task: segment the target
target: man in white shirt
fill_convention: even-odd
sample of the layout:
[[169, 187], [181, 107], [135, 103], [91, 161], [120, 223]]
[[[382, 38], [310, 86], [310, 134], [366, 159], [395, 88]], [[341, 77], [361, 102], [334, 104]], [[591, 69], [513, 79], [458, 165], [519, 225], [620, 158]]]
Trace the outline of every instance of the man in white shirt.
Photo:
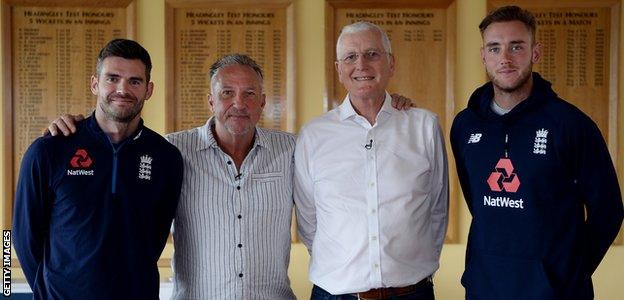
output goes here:
[[341, 82], [349, 93], [341, 105], [304, 126], [300, 132], [295, 151], [295, 199], [300, 237], [311, 254], [310, 279], [314, 284], [311, 299], [434, 299], [431, 277], [439, 266], [439, 258], [447, 226], [448, 192], [447, 163], [443, 139], [436, 115], [424, 109], [395, 110], [390, 104], [391, 99], [385, 89], [394, 71], [395, 61], [387, 34], [376, 25], [364, 22], [344, 26], [336, 46], [337, 57], [336, 66]]

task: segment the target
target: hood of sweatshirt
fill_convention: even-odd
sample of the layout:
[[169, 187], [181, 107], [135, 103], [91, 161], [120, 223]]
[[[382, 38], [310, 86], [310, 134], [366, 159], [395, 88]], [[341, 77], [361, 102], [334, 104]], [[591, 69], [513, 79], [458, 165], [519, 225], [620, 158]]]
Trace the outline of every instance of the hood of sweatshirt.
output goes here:
[[478, 88], [471, 96], [468, 103], [468, 109], [473, 112], [481, 118], [488, 120], [497, 121], [504, 119], [508, 120], [513, 119], [525, 112], [536, 108], [543, 104], [551, 99], [556, 99], [557, 95], [553, 90], [551, 86], [553, 84], [542, 78], [538, 73], [534, 72], [532, 73], [533, 83], [532, 90], [529, 97], [519, 103], [508, 113], [501, 116], [493, 112], [490, 107], [494, 96], [494, 92], [493, 85], [491, 81]]

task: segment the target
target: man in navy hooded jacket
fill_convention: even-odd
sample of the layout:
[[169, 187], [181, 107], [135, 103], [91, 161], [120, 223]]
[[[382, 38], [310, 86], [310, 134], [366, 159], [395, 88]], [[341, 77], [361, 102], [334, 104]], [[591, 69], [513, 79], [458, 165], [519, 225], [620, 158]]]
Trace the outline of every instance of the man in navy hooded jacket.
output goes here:
[[158, 134], [144, 126], [140, 114], [143, 104], [152, 94], [153, 84], [150, 80], [151, 60], [146, 50], [133, 40], [118, 39], [109, 42], [98, 55], [97, 72], [91, 77], [91, 90], [97, 97], [95, 112], [88, 118], [78, 123], [76, 133], [69, 137], [40, 137], [30, 146], [23, 158], [16, 192], [13, 224], [15, 247], [23, 271], [36, 299], [158, 299], [160, 282], [157, 261], [165, 245], [178, 202], [182, 178], [182, 159], [179, 151]]
[[490, 81], [473, 93], [466, 108], [455, 118], [451, 131], [451, 142], [464, 195], [473, 218], [470, 229], [466, 258], [466, 268], [462, 277], [467, 299], [593, 299], [593, 292], [591, 277], [619, 231], [623, 216], [622, 200], [615, 171], [604, 140], [594, 122], [579, 109], [559, 98], [551, 88], [551, 84], [531, 69], [540, 57], [539, 45], [535, 40], [535, 19], [529, 12], [516, 7], [503, 7], [489, 14], [479, 25], [484, 43], [480, 53]]

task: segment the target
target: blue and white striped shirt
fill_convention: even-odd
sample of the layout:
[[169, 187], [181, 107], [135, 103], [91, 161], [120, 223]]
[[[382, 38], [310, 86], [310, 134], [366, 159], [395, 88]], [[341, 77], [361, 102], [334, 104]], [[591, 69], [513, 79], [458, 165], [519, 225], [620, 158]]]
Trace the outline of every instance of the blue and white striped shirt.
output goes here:
[[167, 135], [167, 139], [181, 151], [184, 162], [184, 176], [180, 201], [175, 219], [173, 236], [175, 249], [173, 261], [174, 279], [173, 299], [294, 299], [287, 273], [291, 243], [290, 229], [293, 201], [293, 156], [295, 141], [293, 134], [257, 128], [253, 146], [243, 162], [239, 174], [231, 157], [220, 149], [213, 135], [214, 118], [211, 118], [204, 126]]

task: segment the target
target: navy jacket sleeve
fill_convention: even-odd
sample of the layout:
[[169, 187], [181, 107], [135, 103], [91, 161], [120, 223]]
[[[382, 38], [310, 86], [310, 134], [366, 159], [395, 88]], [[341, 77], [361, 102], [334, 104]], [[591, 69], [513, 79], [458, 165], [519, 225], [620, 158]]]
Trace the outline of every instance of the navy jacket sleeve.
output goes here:
[[599, 130], [593, 121], [586, 119], [578, 124], [585, 124], [574, 134], [578, 138], [570, 148], [576, 149], [575, 156], [576, 166], [575, 171], [579, 190], [585, 200], [586, 214], [586, 244], [584, 260], [587, 274], [592, 274], [598, 266], [620, 229], [624, 213], [621, 195], [615, 170], [605, 142]]
[[49, 204], [51, 200], [49, 185], [50, 172], [43, 141], [39, 139], [32, 144], [24, 155], [20, 169], [18, 183], [15, 197], [13, 221], [14, 245], [23, 271], [29, 284], [33, 288], [40, 285], [35, 283], [41, 280], [44, 249], [49, 229]]
[[464, 164], [464, 160], [462, 156], [461, 157], [462, 152], [461, 147], [462, 144], [460, 132], [461, 128], [460, 121], [460, 115], [458, 115], [453, 122], [450, 133], [450, 140], [457, 171], [458, 177], [463, 194], [469, 210], [472, 213], [470, 186], [468, 182], [466, 169]]
[[176, 213], [177, 208], [181, 191], [181, 187], [183, 178], [183, 163], [181, 155], [179, 151], [176, 148], [171, 158], [170, 172], [168, 173], [169, 178], [163, 204], [160, 209], [160, 223], [163, 227], [157, 232], [163, 233], [162, 238], [164, 238], [163, 245], [169, 235], [172, 221]]

